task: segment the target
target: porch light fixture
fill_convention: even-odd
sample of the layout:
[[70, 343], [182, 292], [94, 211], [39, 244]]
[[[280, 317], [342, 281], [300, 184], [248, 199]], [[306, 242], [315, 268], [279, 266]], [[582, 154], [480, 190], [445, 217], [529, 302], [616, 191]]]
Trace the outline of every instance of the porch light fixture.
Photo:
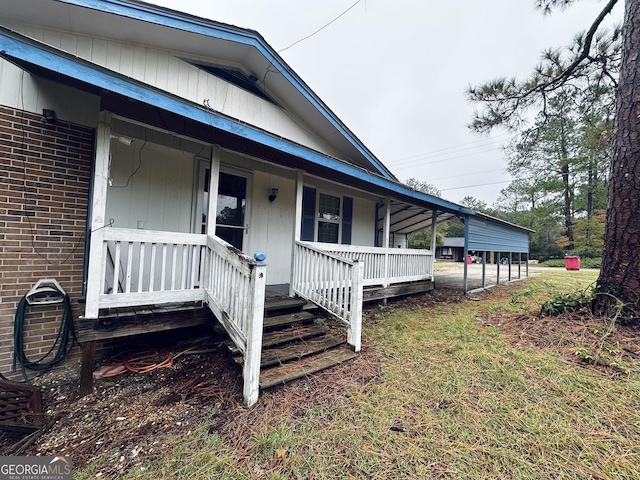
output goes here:
[[111, 135], [110, 138], [111, 139], [117, 140], [124, 145], [129, 146], [132, 144], [133, 140], [127, 137], [115, 135]]
[[45, 123], [56, 123], [57, 119], [57, 116], [54, 110], [50, 109], [43, 109], [42, 114], [43, 119]]
[[269, 198], [269, 201], [272, 202], [277, 198], [279, 191], [279, 189], [277, 188], [271, 188], [271, 193], [268, 198]]

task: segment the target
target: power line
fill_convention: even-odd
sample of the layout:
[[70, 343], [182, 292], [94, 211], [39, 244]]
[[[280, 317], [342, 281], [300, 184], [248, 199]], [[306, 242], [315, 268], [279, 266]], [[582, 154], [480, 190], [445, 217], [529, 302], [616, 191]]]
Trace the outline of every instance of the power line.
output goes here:
[[277, 53], [280, 53], [311, 37], [315, 35], [325, 28], [333, 23], [357, 5], [362, 0], [358, 0], [353, 4], [339, 15], [309, 35], [298, 40], [286, 47], [282, 49], [277, 51]]
[[[473, 141], [456, 145], [451, 147], [448, 147], [429, 152], [425, 152], [418, 154], [393, 160], [389, 160], [385, 163], [401, 162], [399, 161], [414, 159], [420, 157], [424, 157], [435, 156], [441, 152], [449, 150], [456, 150], [468, 145], [477, 145], [477, 141]], [[496, 139], [501, 137], [513, 135], [509, 133], [505, 133], [496, 136], [491, 139], [486, 140], [490, 140], [489, 144], [497, 143]]]
[[493, 185], [499, 184], [510, 183], [513, 181], [511, 180], [508, 180], [504, 181], [494, 182], [481, 184], [462, 186], [458, 187], [454, 187], [443, 189], [438, 189], [441, 191], [446, 191], [459, 189], [468, 188], [479, 187]]
[[479, 155], [481, 153], [489, 153], [493, 151], [498, 151], [502, 150], [500, 147], [480, 152], [472, 152], [467, 154], [455, 156], [423, 163], [415, 164], [411, 164], [403, 166], [397, 167], [393, 167], [393, 170], [400, 170], [408, 168], [414, 168], [418, 166], [422, 166], [434, 164], [466, 157]]
[[462, 177], [482, 174], [495, 172], [499, 171], [503, 171], [506, 169], [502, 168], [498, 168], [500, 169], [487, 170], [483, 170], [480, 172], [474, 172], [458, 175], [433, 179], [429, 179], [430, 182]]

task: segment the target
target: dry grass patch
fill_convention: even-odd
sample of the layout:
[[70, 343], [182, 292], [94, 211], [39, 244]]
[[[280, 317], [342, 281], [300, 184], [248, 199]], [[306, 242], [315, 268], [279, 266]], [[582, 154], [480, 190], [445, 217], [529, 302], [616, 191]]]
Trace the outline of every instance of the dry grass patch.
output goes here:
[[[454, 291], [444, 290], [367, 310], [363, 352], [353, 361], [288, 385], [263, 392], [256, 408], [242, 409], [238, 376], [228, 375], [228, 365], [217, 372], [209, 362], [206, 370], [228, 376], [224, 379], [188, 377], [192, 383], [187, 389], [179, 372], [171, 376], [171, 388], [154, 400], [156, 409], [187, 406], [201, 415], [192, 417], [188, 434], [182, 429], [157, 429], [154, 440], [162, 445], [163, 457], [151, 456], [120, 470], [108, 469], [110, 451], [96, 457], [77, 472], [76, 478], [115, 477], [137, 478], [320, 479], [350, 478], [383, 479], [428, 478], [439, 479], [551, 478], [574, 479], [637, 479], [640, 459], [640, 384], [635, 356], [625, 357], [626, 373], [612, 365], [589, 363], [572, 353], [572, 347], [597, 348], [602, 337], [592, 320], [572, 314], [558, 319], [538, 316], [540, 305], [555, 293], [585, 289], [595, 278], [595, 272], [544, 272], [532, 279], [465, 297]], [[625, 349], [634, 342], [632, 331], [616, 325], [605, 330], [607, 343]], [[110, 400], [116, 410], [125, 399], [116, 396]], [[87, 404], [78, 415], [87, 415]]]

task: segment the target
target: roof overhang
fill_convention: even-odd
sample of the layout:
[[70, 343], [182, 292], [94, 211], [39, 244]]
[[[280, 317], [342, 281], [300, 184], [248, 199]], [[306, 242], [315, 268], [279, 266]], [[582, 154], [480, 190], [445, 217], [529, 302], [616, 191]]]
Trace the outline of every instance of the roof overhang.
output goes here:
[[346, 159], [364, 168], [374, 171], [388, 179], [397, 179], [340, 120], [284, 61], [258, 32], [197, 17], [138, 1], [118, 0], [2, 0], [2, 21], [42, 26], [53, 30], [68, 31], [84, 35], [179, 52], [198, 58], [211, 58], [213, 51], [216, 59], [240, 66], [259, 79], [261, 84], [275, 97], [282, 99], [291, 110]]
[[190, 102], [148, 85], [66, 53], [62, 51], [4, 28], [0, 27], [0, 57], [38, 75], [45, 74], [54, 80], [104, 95], [109, 93], [172, 113], [208, 129], [214, 129], [240, 140], [278, 152], [285, 159], [292, 159], [299, 168], [332, 175], [347, 184], [365, 188], [370, 192], [418, 207], [458, 215], [475, 215], [467, 208], [427, 194], [413, 190], [404, 184], [355, 165], [330, 157], [257, 128]]

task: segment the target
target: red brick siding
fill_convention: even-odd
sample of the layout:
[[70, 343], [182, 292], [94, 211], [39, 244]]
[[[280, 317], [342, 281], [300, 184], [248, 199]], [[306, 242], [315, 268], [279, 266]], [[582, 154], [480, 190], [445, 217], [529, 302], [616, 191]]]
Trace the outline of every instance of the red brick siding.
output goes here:
[[[74, 319], [83, 313], [83, 306], [77, 303], [82, 291], [84, 249], [91, 160], [93, 152], [94, 130], [59, 120], [54, 124], [43, 123], [40, 115], [0, 106], [0, 372], [6, 375], [10, 370], [13, 353], [13, 320], [19, 301], [40, 278], [55, 278], [70, 296]], [[30, 359], [37, 359], [51, 349], [62, 315], [62, 306], [32, 306], [27, 311], [25, 350]], [[78, 358], [77, 347], [71, 357]]]

